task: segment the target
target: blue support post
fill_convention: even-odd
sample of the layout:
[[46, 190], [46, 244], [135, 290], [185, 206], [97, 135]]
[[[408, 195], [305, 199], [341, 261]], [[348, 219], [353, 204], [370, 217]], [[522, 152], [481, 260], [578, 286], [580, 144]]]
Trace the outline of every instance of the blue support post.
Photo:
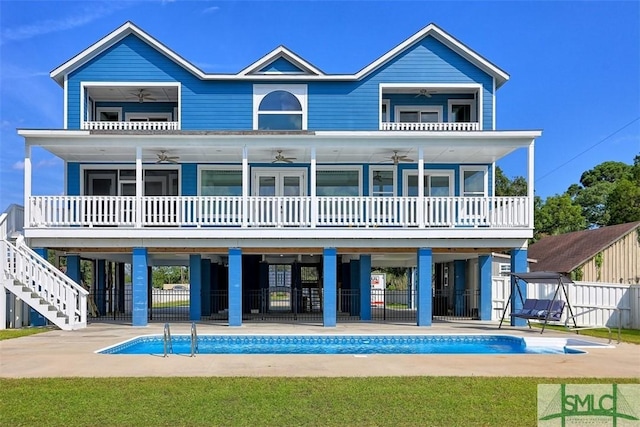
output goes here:
[[228, 316], [229, 326], [242, 326], [242, 250], [239, 248], [230, 248], [228, 258], [228, 281], [229, 305]]
[[466, 260], [454, 260], [454, 281], [455, 303], [454, 309], [456, 316], [464, 316], [466, 311], [464, 294], [466, 285]]
[[104, 315], [106, 312], [106, 260], [97, 260], [96, 265], [95, 290], [95, 302], [97, 309], [98, 313]]
[[478, 257], [479, 279], [479, 287], [480, 291], [479, 298], [479, 320], [488, 321], [492, 319], [492, 312], [493, 308], [492, 303], [492, 255], [482, 255]]
[[132, 261], [132, 291], [133, 295], [132, 326], [137, 327], [148, 326], [148, 299], [149, 295], [148, 290], [148, 284], [149, 276], [148, 271], [147, 248], [133, 248]]
[[201, 320], [201, 299], [202, 277], [202, 264], [201, 256], [198, 254], [191, 254], [189, 258], [190, 302], [189, 317], [191, 321], [197, 321]]
[[67, 263], [66, 269], [67, 267], [66, 275], [72, 280], [79, 284], [81, 283], [81, 276], [80, 259], [80, 255], [67, 255], [66, 259]]
[[418, 326], [431, 326], [432, 322], [432, 250], [429, 248], [419, 248], [417, 255], [417, 294], [418, 298], [417, 307], [417, 322]]
[[[35, 327], [41, 326], [45, 326], [47, 321], [41, 314], [32, 308], [30, 308], [29, 312], [29, 316], [30, 326]], [[48, 259], [48, 252], [46, 248], [34, 248], [34, 251], [41, 257], [46, 260]], [[0, 289], [0, 292], [4, 292], [4, 289]]]
[[[517, 311], [521, 311], [522, 307], [522, 302], [518, 294], [516, 287], [519, 288], [523, 298], [526, 299], [527, 295], [527, 287], [525, 282], [517, 279], [512, 276], [511, 279], [511, 312]], [[527, 249], [519, 248], [515, 248], [511, 250], [511, 272], [528, 272], [527, 257]], [[527, 324], [526, 319], [510, 317], [510, 326], [524, 326]]]
[[372, 319], [371, 306], [371, 255], [360, 255], [360, 271], [359, 275], [360, 281], [360, 315], [361, 321], [369, 321]]
[[335, 248], [323, 248], [323, 255], [323, 327], [335, 327], [337, 319], [337, 252]]
[[201, 311], [202, 316], [211, 316], [211, 259], [202, 259], [201, 264]]

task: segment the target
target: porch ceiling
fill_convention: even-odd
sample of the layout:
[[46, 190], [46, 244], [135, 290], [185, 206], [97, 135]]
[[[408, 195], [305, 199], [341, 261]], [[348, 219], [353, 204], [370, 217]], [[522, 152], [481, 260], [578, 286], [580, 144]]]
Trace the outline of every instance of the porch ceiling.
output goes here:
[[316, 151], [317, 163], [368, 163], [393, 164], [390, 158], [395, 152], [417, 162], [419, 148], [423, 150], [425, 163], [492, 163], [519, 148], [527, 147], [540, 135], [540, 131], [435, 132], [400, 132], [396, 131], [348, 132], [263, 133], [257, 132], [197, 132], [108, 134], [85, 131], [57, 131], [19, 130], [28, 145], [40, 146], [63, 160], [73, 162], [102, 162], [129, 163], [135, 161], [137, 145], [142, 148], [143, 162], [156, 162], [159, 151], [166, 151], [167, 155], [179, 157], [178, 163], [241, 163], [243, 147], [247, 147], [249, 163], [271, 163], [280, 149], [285, 157], [295, 158], [294, 163], [310, 163], [313, 146]]
[[139, 98], [138, 93], [142, 90], [144, 94], [143, 103], [160, 102], [177, 102], [178, 98], [178, 90], [177, 86], [151, 86], [141, 83], [136, 86], [88, 86], [86, 90], [91, 99], [97, 102], [120, 101], [138, 102]]

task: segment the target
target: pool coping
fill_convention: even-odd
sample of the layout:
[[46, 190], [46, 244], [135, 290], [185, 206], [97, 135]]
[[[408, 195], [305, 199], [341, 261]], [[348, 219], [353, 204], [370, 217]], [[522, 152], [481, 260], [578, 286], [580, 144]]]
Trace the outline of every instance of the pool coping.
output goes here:
[[[431, 334], [401, 333], [392, 334], [370, 333], [354, 333], [350, 334], [323, 334], [322, 337], [340, 338], [357, 337], [385, 337], [389, 338], [400, 337], [503, 337], [523, 340], [526, 347], [535, 348], [543, 347], [545, 348], [574, 350], [564, 353], [575, 355], [585, 354], [587, 348], [616, 348], [610, 344], [604, 344], [584, 339], [577, 339], [570, 337], [524, 337], [512, 334], [494, 333], [452, 334], [454, 333]], [[94, 353], [104, 355], [155, 355], [161, 353], [124, 353], [112, 352], [114, 348], [135, 345], [137, 341], [148, 339], [163, 339], [163, 334], [146, 334], [136, 336], [94, 351]], [[261, 334], [240, 333], [236, 334], [200, 334], [197, 338], [220, 337], [280, 337], [284, 338], [299, 337], [318, 337], [318, 334], [304, 333], [265, 333]], [[409, 355], [414, 354], [418, 355], [426, 354], [473, 355], [511, 355], [516, 356], [528, 353], [374, 353], [338, 353], [362, 356], [381, 354], [402, 354]], [[336, 353], [203, 353], [196, 351], [194, 355], [208, 356], [218, 354], [222, 355], [229, 354], [244, 354], [263, 355], [267, 354], [288, 355], [302, 354], [319, 355], [330, 355]], [[190, 334], [173, 334], [172, 338], [190, 338]], [[188, 353], [174, 353], [172, 349], [169, 353], [163, 353], [164, 358], [170, 355], [183, 355]], [[554, 354], [556, 353], [535, 353], [537, 355]]]
[[[144, 334], [162, 334], [163, 324], [151, 324], [141, 329], [127, 324], [92, 323], [86, 329], [70, 332], [58, 330], [0, 342], [0, 378], [59, 377], [192, 377], [196, 376], [293, 377], [435, 376], [498, 376], [543, 377], [640, 378], [640, 346], [627, 343], [590, 348], [587, 354], [535, 355], [438, 355], [434, 354], [412, 355], [368, 355], [364, 357], [349, 355], [211, 355], [191, 357], [185, 354], [168, 357], [149, 355], [126, 359], [93, 353], [98, 349]], [[343, 324], [330, 328], [308, 324], [251, 324], [236, 328], [218, 324], [198, 323], [198, 334], [298, 334], [305, 333], [317, 335], [388, 334], [431, 335], [454, 334], [498, 334], [497, 324], [486, 322], [449, 322], [434, 324], [430, 327], [418, 327], [414, 325], [358, 323]], [[510, 327], [500, 333], [525, 337], [541, 337], [540, 331], [536, 329]], [[172, 324], [172, 333], [189, 335], [190, 323]], [[570, 333], [545, 331], [543, 337], [583, 338]], [[588, 337], [588, 341], [604, 344], [607, 340]]]

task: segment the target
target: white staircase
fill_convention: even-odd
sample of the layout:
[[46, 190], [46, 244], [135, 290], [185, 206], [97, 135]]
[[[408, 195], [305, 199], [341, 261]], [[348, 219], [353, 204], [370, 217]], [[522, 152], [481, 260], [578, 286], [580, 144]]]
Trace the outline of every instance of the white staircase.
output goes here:
[[[8, 215], [6, 211], [0, 217], [0, 248], [2, 255], [0, 259], [0, 279], [2, 286], [39, 313], [53, 324], [64, 330], [74, 330], [86, 327], [87, 321], [87, 301], [88, 291], [73, 281], [51, 264], [27, 246], [22, 235], [17, 235], [7, 227]], [[0, 321], [5, 322], [4, 317]]]

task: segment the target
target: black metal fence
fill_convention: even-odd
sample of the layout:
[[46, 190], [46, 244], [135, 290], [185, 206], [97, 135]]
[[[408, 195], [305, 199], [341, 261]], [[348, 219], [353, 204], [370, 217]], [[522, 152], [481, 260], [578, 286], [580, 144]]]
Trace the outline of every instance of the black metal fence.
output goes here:
[[479, 319], [479, 291], [463, 290], [459, 291], [451, 290], [435, 291], [433, 298], [433, 318], [440, 320], [472, 320]]
[[405, 289], [406, 290], [372, 289], [371, 294], [371, 317], [373, 322], [386, 322], [411, 323], [415, 324], [417, 321], [417, 296], [415, 290]]
[[[278, 288], [273, 287], [264, 289], [243, 292], [243, 322], [291, 322], [322, 323], [324, 304], [322, 298], [322, 290], [317, 288], [307, 288], [299, 289], [287, 287]], [[386, 289], [371, 291], [371, 321], [379, 322], [417, 323], [417, 293], [413, 290], [391, 290]], [[152, 289], [148, 297], [148, 321], [190, 321], [190, 299], [189, 288], [181, 288], [168, 290]], [[89, 321], [96, 319], [103, 321], [130, 322], [132, 318], [133, 299], [131, 285], [120, 289], [110, 289], [101, 297], [91, 293], [88, 302]], [[453, 291], [436, 291], [433, 295], [433, 320], [478, 320], [479, 291], [462, 291], [457, 293]], [[360, 321], [361, 305], [359, 289], [339, 289], [337, 293], [337, 323]], [[209, 306], [202, 306], [202, 321], [228, 322], [228, 312], [229, 306], [227, 290], [210, 291], [208, 298]]]

